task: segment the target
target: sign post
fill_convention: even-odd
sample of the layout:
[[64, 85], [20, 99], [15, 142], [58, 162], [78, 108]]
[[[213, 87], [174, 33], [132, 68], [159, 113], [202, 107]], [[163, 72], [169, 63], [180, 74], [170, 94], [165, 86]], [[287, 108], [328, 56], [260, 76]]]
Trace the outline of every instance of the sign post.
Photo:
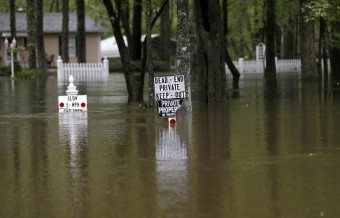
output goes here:
[[158, 101], [158, 114], [159, 118], [168, 118], [169, 126], [174, 126], [176, 123], [176, 112], [183, 102], [183, 100], [186, 96], [185, 85], [184, 75], [178, 75], [174, 76], [155, 77], [154, 80], [155, 99]]
[[70, 83], [67, 90], [66, 91], [67, 96], [58, 96], [58, 101], [59, 111], [60, 113], [67, 112], [72, 112], [76, 111], [83, 112], [87, 111], [87, 95], [76, 95], [78, 94], [78, 90], [76, 90], [76, 86], [73, 85], [74, 77], [70, 74], [69, 81]]

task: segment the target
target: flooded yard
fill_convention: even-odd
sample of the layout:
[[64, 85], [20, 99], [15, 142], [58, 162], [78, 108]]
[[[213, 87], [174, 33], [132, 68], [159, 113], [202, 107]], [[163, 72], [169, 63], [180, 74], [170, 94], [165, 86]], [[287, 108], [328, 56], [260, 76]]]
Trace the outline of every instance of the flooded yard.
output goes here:
[[233, 218], [326, 217], [340, 217], [340, 185], [340, 89], [319, 89], [317, 85], [303, 84], [297, 79], [280, 77], [276, 93], [264, 91], [262, 78], [243, 77], [237, 95], [231, 93], [227, 104], [215, 106], [199, 103], [193, 86], [193, 110], [191, 114], [178, 114], [176, 127], [168, 127], [168, 120], [158, 118], [156, 110], [140, 110], [137, 104], [128, 105], [124, 78], [123, 74], [110, 74], [108, 81], [74, 81], [80, 94], [88, 96], [88, 113], [58, 113], [58, 96], [64, 94], [69, 81], [60, 81], [55, 77], [50, 77], [47, 81], [31, 80], [12, 80], [0, 77], [0, 217], [24, 217], [28, 218], [47, 217], [185, 217]]

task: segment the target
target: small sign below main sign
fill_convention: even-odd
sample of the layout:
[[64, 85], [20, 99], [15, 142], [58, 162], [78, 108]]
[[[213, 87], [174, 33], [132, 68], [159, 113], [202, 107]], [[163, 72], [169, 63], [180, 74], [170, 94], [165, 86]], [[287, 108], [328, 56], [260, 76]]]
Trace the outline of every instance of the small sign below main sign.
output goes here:
[[182, 99], [186, 97], [184, 75], [176, 75], [178, 76], [173, 76], [155, 77], [154, 80], [155, 99], [158, 101], [166, 99]]
[[164, 100], [159, 100], [158, 103], [158, 114], [159, 118], [171, 118], [175, 117], [177, 109], [180, 107], [183, 101], [183, 99], [166, 99]]
[[82, 112], [87, 111], [87, 95], [69, 95], [67, 96], [59, 96], [58, 98], [59, 112], [69, 112], [78, 111]]

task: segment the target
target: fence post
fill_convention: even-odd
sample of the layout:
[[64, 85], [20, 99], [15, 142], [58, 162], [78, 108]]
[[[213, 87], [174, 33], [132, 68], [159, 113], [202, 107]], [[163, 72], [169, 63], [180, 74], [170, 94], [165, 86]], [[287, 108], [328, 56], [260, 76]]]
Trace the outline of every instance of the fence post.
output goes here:
[[279, 68], [278, 67], [278, 57], [275, 57], [275, 64], [276, 70], [275, 68], [276, 72], [277, 72]]
[[63, 77], [63, 62], [60, 55], [59, 57], [58, 55], [57, 64], [57, 74], [58, 78], [61, 77]]
[[244, 73], [244, 58], [239, 58], [238, 63], [240, 73]]
[[105, 55], [103, 62], [104, 68], [104, 72], [105, 76], [108, 76], [109, 74], [109, 62], [106, 56]]

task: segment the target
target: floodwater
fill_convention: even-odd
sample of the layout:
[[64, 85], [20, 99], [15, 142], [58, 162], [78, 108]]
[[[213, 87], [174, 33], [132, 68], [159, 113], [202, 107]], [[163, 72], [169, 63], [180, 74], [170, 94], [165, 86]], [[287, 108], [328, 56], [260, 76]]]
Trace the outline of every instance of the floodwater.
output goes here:
[[223, 106], [209, 106], [195, 102], [195, 88], [193, 88], [193, 110], [191, 114], [178, 114], [176, 127], [169, 127], [167, 119], [158, 119], [156, 110], [141, 111], [137, 105], [128, 105], [123, 74], [112, 74], [107, 81], [74, 81], [80, 93], [88, 95], [88, 113], [58, 114], [57, 96], [65, 94], [67, 82], [58, 82], [57, 78], [51, 77], [46, 81], [0, 79], [0, 217], [51, 218], [68, 217], [140, 217], [157, 218], [161, 217], [244, 218], [340, 217], [340, 89], [318, 89], [316, 85], [302, 85], [298, 79], [280, 77], [277, 91], [264, 92], [262, 78], [242, 78], [238, 95], [231, 93], [227, 104]]

